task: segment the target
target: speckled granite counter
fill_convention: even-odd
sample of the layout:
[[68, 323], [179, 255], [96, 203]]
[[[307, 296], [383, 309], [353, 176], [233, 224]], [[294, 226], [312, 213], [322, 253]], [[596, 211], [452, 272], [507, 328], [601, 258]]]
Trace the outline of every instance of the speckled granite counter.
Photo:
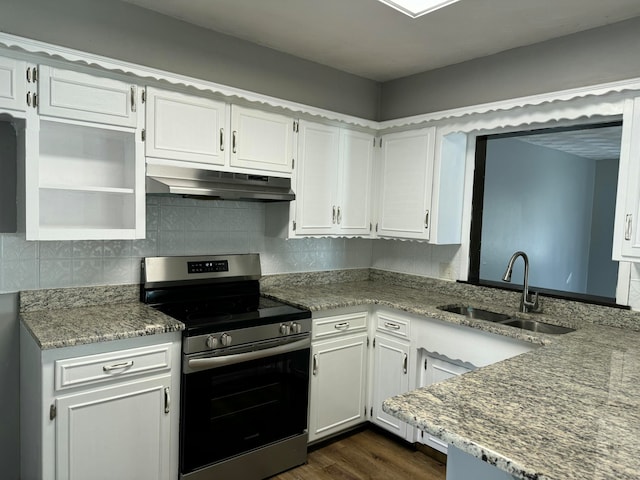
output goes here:
[[20, 292], [20, 319], [42, 350], [92, 343], [136, 337], [183, 330], [184, 324], [138, 301], [137, 297], [139, 290], [139, 286], [128, 286], [71, 288]]
[[461, 450], [483, 460], [521, 479], [556, 480], [628, 480], [640, 478], [640, 333], [590, 325], [545, 347], [480, 369], [453, 379], [389, 399], [382, 405], [385, 411], [456, 446]]
[[622, 480], [640, 479], [640, 316], [635, 312], [568, 302], [546, 302], [545, 315], [536, 315], [535, 319], [576, 328], [576, 332], [559, 336], [541, 335], [441, 311], [436, 306], [452, 303], [470, 303], [479, 308], [513, 314], [517, 306], [517, 295], [497, 290], [479, 289], [458, 284], [425, 280], [417, 289], [394, 278], [389, 282], [363, 280], [310, 286], [301, 278], [290, 283], [273, 279], [265, 283], [263, 292], [275, 298], [314, 310], [373, 304], [383, 305], [541, 344], [545, 346], [514, 358], [485, 367], [456, 378], [389, 399], [382, 405], [385, 411], [519, 478], [545, 480], [565, 479]]

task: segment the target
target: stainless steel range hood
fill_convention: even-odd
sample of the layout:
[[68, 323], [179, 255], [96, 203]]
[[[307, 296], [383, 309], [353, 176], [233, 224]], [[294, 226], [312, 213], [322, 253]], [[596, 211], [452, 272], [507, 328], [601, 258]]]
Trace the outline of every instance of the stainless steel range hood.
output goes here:
[[245, 174], [161, 165], [147, 165], [146, 192], [151, 193], [177, 194], [187, 196], [197, 196], [222, 199], [267, 201], [290, 201], [296, 199], [291, 187], [291, 182], [289, 178]]

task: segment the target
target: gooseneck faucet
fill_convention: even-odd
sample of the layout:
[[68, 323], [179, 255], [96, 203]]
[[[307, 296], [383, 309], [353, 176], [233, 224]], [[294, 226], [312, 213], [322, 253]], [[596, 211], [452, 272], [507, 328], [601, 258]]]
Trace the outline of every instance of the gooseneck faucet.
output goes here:
[[521, 300], [520, 311], [523, 312], [535, 311], [538, 307], [538, 293], [529, 294], [528, 287], [529, 262], [527, 254], [521, 251], [516, 251], [509, 260], [505, 273], [502, 280], [506, 282], [511, 282], [511, 278], [514, 264], [518, 257], [522, 257], [524, 264], [524, 274], [522, 298]]

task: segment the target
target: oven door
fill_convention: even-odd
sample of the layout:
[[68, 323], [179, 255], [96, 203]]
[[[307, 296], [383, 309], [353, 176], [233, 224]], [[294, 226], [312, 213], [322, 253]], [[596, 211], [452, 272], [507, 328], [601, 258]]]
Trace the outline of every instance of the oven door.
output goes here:
[[226, 350], [223, 355], [205, 356], [184, 356], [183, 363], [181, 414], [181, 442], [180, 457], [181, 471], [183, 475], [229, 458], [306, 432], [309, 382], [310, 340], [308, 333], [298, 336], [263, 342], [259, 344]]

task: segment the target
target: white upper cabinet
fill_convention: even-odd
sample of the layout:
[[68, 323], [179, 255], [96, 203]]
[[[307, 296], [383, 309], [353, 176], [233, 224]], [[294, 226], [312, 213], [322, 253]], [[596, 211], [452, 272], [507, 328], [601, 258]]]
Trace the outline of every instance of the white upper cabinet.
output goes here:
[[459, 132], [449, 132], [438, 127], [436, 134], [433, 169], [429, 243], [436, 244], [459, 244], [462, 240], [462, 223], [464, 192], [467, 146], [467, 135]]
[[[20, 110], [24, 111], [26, 108], [26, 96], [27, 70], [26, 63], [23, 61], [0, 57], [0, 109]], [[31, 81], [31, 68], [29, 71], [29, 81]]]
[[613, 260], [640, 262], [640, 187], [640, 127], [640, 97], [625, 101], [623, 120], [617, 195], [613, 247]]
[[231, 142], [230, 165], [234, 170], [238, 168], [260, 172], [276, 172], [287, 175], [291, 174], [292, 169], [294, 145], [294, 135], [297, 123], [294, 119], [283, 115], [232, 105], [231, 110]]
[[364, 236], [370, 234], [371, 182], [373, 159], [373, 135], [310, 122], [300, 121], [298, 144], [298, 164], [296, 172], [296, 235], [335, 235]]
[[146, 92], [146, 157], [195, 162], [216, 165], [225, 165], [225, 152], [228, 130], [226, 126], [228, 105], [224, 102], [190, 95], [147, 87]]
[[136, 128], [137, 124], [138, 99], [137, 98], [138, 86], [134, 84], [73, 71], [59, 69], [44, 65], [40, 65], [39, 70], [39, 91], [38, 110], [41, 115]]
[[138, 107], [137, 87], [126, 83], [87, 74], [41, 66], [38, 83], [39, 89], [38, 114], [28, 118], [26, 128], [19, 132], [19, 143], [23, 146], [24, 164], [20, 171], [20, 180], [25, 186], [25, 227], [27, 240], [75, 240], [144, 238], [145, 231], [144, 156], [140, 132], [143, 117], [136, 114]]
[[337, 223], [340, 233], [347, 235], [368, 235], [371, 230], [371, 184], [373, 164], [373, 145], [374, 139], [373, 135], [369, 134], [341, 129], [340, 134], [340, 158], [341, 162], [338, 181], [339, 189]]
[[297, 177], [296, 200], [296, 235], [324, 235], [333, 233], [336, 222], [337, 209], [336, 202], [338, 183], [338, 175], [340, 139], [340, 131], [338, 127], [322, 125], [301, 120], [299, 128]]
[[461, 243], [463, 202], [467, 143], [467, 134], [452, 132], [439, 128], [430, 128], [383, 135], [379, 167], [379, 186], [377, 236], [387, 238], [398, 238], [426, 240], [434, 244], [457, 244]]
[[435, 127], [385, 135], [382, 138], [382, 151], [380, 165], [379, 213], [376, 233], [381, 237], [403, 238], [429, 240], [429, 220], [431, 204], [431, 180], [433, 169], [433, 159]]

